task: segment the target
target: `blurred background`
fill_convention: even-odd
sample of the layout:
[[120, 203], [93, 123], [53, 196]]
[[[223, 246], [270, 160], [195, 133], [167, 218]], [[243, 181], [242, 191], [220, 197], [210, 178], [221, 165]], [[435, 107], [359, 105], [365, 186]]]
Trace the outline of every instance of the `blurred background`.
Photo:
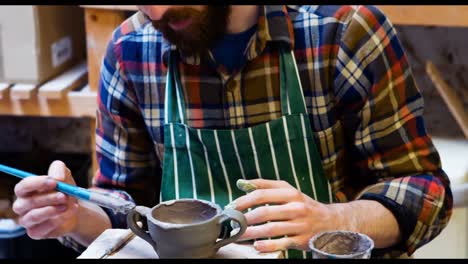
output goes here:
[[[136, 12], [136, 6], [0, 6], [0, 163], [38, 174], [46, 173], [49, 163], [56, 159], [61, 159], [70, 167], [77, 183], [83, 187], [88, 187], [96, 164], [94, 156], [94, 141], [96, 98], [100, 63], [113, 30], [122, 22]], [[467, 208], [468, 186], [468, 52], [468, 6], [378, 6], [394, 24], [407, 55], [417, 84], [424, 97], [426, 127], [440, 153], [443, 167], [451, 179], [455, 200], [455, 209], [448, 227], [433, 241], [416, 252], [414, 258], [468, 258], [468, 213]], [[72, 250], [64, 247], [55, 239], [35, 241], [29, 238], [15, 222], [15, 216], [10, 207], [14, 199], [13, 189], [17, 180], [0, 172], [0, 258], [43, 258], [50, 257], [75, 258], [79, 255]]]

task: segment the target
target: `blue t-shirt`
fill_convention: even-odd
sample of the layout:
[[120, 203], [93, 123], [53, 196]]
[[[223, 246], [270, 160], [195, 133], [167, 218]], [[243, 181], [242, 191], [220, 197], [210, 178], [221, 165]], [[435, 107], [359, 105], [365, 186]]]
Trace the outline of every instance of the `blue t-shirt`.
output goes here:
[[211, 51], [215, 60], [218, 65], [220, 64], [224, 66], [229, 72], [239, 69], [244, 63], [246, 59], [244, 52], [250, 39], [257, 29], [257, 25], [256, 24], [247, 30], [239, 33], [230, 34], [226, 34], [216, 45]]

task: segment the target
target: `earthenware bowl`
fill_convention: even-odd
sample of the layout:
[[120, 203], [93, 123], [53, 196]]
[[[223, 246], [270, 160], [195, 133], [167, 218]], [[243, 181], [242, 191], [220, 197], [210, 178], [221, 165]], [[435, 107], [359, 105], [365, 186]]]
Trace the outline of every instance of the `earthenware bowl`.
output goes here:
[[[214, 203], [208, 201], [193, 199], [181, 199], [163, 202], [152, 208], [140, 206], [135, 207], [127, 216], [127, 223], [130, 229], [137, 235], [151, 244], [160, 258], [209, 258], [214, 256], [219, 248], [235, 241], [245, 232], [247, 225], [246, 219], [242, 213], [236, 210], [230, 209], [221, 210], [220, 206]], [[228, 224], [231, 220], [237, 222], [240, 228], [238, 233], [227, 238], [222, 239], [218, 239], [223, 229], [224, 222]], [[146, 226], [140, 227], [137, 222], [146, 217]]]

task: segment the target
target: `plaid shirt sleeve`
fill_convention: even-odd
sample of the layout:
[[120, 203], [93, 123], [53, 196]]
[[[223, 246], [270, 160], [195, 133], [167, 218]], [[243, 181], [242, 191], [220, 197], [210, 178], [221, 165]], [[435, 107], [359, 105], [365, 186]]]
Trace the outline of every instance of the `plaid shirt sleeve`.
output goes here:
[[[154, 150], [153, 143], [144, 124], [136, 96], [125, 78], [124, 70], [119, 61], [121, 54], [119, 39], [121, 26], [113, 33], [113, 38], [109, 43], [101, 68], [98, 96], [97, 100], [98, 106], [96, 117], [96, 155], [99, 166], [98, 170], [94, 176], [91, 190], [103, 192], [136, 202], [137, 204], [150, 207], [156, 205], [159, 192], [160, 166]], [[103, 208], [109, 217], [113, 228], [127, 228], [126, 215], [120, 213], [116, 213], [109, 209]], [[78, 252], [82, 252], [87, 248], [70, 237], [65, 236], [58, 239], [64, 246], [69, 247]]]
[[352, 140], [352, 153], [348, 153], [355, 159], [357, 177], [374, 178], [374, 184], [364, 188], [356, 198], [376, 200], [393, 212], [399, 224], [402, 235], [402, 242], [394, 247], [375, 251], [376, 255], [384, 257], [394, 257], [406, 252], [409, 256], [418, 248], [432, 240], [447, 225], [452, 209], [452, 198], [449, 179], [442, 169], [439, 155], [425, 129], [423, 118], [423, 100], [416, 86], [406, 57], [392, 24], [377, 8], [370, 6], [359, 6], [354, 12], [343, 32], [336, 66], [335, 79], [337, 102], [357, 120], [351, 129], [347, 129], [347, 137]]
[[[119, 41], [121, 26], [114, 32], [113, 39], [108, 45], [107, 52], [102, 64], [98, 96], [98, 103], [96, 133], [96, 152], [99, 168], [93, 180], [93, 188], [118, 195], [128, 200], [132, 200], [138, 204], [150, 207], [155, 205], [159, 199], [160, 165], [154, 149], [154, 144], [146, 127], [139, 106], [138, 99], [133, 89], [125, 78], [125, 73], [121, 61], [121, 46]], [[104, 209], [111, 219], [113, 228], [126, 228], [126, 219], [124, 214], [115, 214], [110, 210]]]

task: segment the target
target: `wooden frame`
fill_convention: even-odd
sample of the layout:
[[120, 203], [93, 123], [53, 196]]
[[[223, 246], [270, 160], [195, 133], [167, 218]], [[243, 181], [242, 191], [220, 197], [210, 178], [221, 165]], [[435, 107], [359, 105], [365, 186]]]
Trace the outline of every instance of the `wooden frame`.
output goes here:
[[428, 26], [452, 26], [459, 27], [468, 26], [468, 5], [376, 5], [376, 7], [383, 11], [393, 24]]
[[441, 96], [460, 127], [464, 135], [468, 140], [468, 114], [464, 109], [463, 103], [457, 95], [452, 87], [447, 83], [443, 79], [440, 73], [437, 68], [432, 62], [428, 61], [426, 65], [426, 71]]
[[111, 7], [115, 7], [113, 9], [107, 8], [102, 8], [102, 6], [85, 6], [85, 24], [86, 32], [87, 54], [87, 60], [89, 72], [88, 74], [89, 86], [92, 91], [96, 91], [98, 88], [100, 69], [103, 57], [104, 57], [108, 44], [111, 39], [113, 31], [126, 19], [124, 8], [117, 6], [108, 6]]
[[124, 11], [138, 11], [138, 9], [136, 5], [80, 5], [80, 7], [85, 8], [97, 9], [114, 10], [119, 11], [117, 10]]
[[[374, 5], [378, 8], [383, 11], [393, 24], [410, 25], [433, 26], [468, 26], [468, 5]], [[118, 11], [136, 11], [139, 9], [134, 5], [83, 5], [80, 7], [87, 8], [102, 9]]]
[[[97, 93], [91, 90], [85, 86], [87, 81], [87, 72], [86, 63], [82, 62], [64, 73], [40, 86], [28, 84], [0, 84], [0, 115], [8, 115], [49, 116], [78, 117], [90, 117], [94, 118], [97, 105], [96, 100]], [[85, 87], [79, 90], [73, 90], [79, 87]]]

